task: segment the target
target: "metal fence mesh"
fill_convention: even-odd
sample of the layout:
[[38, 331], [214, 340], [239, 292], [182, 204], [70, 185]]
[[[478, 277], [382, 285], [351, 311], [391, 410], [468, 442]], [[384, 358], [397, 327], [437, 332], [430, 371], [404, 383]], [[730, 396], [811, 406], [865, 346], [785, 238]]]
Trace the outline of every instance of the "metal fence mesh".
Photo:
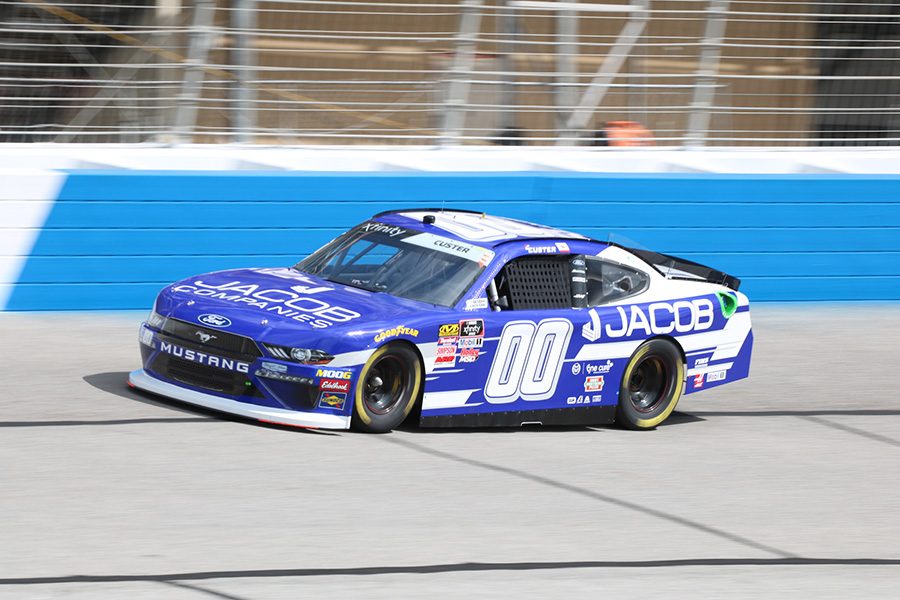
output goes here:
[[0, 0], [0, 141], [155, 142], [234, 142], [280, 144], [443, 144], [580, 145], [647, 143], [648, 134], [656, 145], [807, 145], [900, 144], [900, 3], [888, 1], [818, 2], [726, 0], [618, 0], [614, 3], [517, 0], [352, 1], [298, 0], [69, 0]]

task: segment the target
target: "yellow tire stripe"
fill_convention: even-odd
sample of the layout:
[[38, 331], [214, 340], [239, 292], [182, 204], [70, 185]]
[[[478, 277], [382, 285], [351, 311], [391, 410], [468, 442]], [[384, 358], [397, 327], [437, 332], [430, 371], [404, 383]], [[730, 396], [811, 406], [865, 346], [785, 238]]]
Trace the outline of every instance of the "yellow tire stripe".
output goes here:
[[[374, 363], [382, 356], [388, 352], [388, 346], [382, 346], [371, 355], [361, 372], [356, 389], [355, 398], [355, 410], [362, 422], [367, 425], [371, 424], [371, 418], [365, 409], [363, 394], [363, 387], [369, 370]], [[413, 385], [411, 399], [404, 411], [404, 416], [408, 416], [411, 411], [419, 392], [421, 384], [421, 370], [415, 367], [413, 375]]]
[[[680, 359], [677, 362], [676, 384], [677, 388], [672, 401], [668, 407], [659, 415], [650, 419], [637, 419], [634, 424], [640, 428], [652, 428], [664, 421], [674, 410], [683, 393], [685, 382], [685, 376], [684, 365]], [[642, 357], [649, 353], [650, 349], [649, 345], [643, 345], [637, 352], [627, 366], [623, 376], [623, 382], [629, 381], [632, 373], [635, 367], [640, 361]], [[620, 402], [623, 400], [620, 396]]]

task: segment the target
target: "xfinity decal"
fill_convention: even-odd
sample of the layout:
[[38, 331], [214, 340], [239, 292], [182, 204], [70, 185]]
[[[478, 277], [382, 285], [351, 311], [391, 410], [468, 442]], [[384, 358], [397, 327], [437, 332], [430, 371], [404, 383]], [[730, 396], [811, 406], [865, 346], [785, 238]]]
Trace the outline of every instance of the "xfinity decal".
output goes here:
[[[307, 279], [307, 285], [294, 285], [287, 289], [266, 288], [260, 285], [244, 283], [238, 280], [218, 285], [207, 284], [200, 280], [196, 280], [189, 284], [176, 285], [172, 289], [177, 292], [181, 292], [248, 305], [302, 322], [307, 323], [315, 328], [326, 328], [336, 323], [343, 323], [359, 317], [359, 313], [349, 309], [332, 305], [321, 299], [307, 296], [334, 290], [333, 288], [316, 285]], [[203, 315], [197, 320], [208, 325], [221, 328], [231, 326], [231, 321], [219, 315]], [[306, 278], [298, 276], [297, 280], [302, 281]]]
[[595, 341], [604, 336], [608, 338], [627, 338], [640, 331], [646, 335], [657, 335], [705, 331], [711, 327], [714, 320], [713, 303], [704, 297], [689, 301], [663, 302], [651, 303], [645, 309], [638, 305], [625, 306], [617, 306], [614, 313], [611, 321], [603, 324], [597, 309], [592, 308], [587, 312], [591, 320], [582, 327], [582, 336], [589, 341]]
[[377, 222], [368, 222], [359, 226], [360, 231], [368, 232], [383, 233], [391, 237], [401, 236], [409, 232], [407, 230], [397, 226], [392, 226]]
[[242, 373], [249, 373], [249, 364], [245, 362], [212, 355], [184, 348], [164, 341], [160, 341], [160, 350], [176, 357], [193, 362], [226, 370], [235, 371]]

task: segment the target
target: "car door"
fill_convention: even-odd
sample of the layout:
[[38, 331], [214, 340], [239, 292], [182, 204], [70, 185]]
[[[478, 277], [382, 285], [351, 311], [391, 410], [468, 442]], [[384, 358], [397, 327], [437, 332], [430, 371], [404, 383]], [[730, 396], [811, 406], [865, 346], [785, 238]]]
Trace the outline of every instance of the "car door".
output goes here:
[[[585, 347], [597, 341], [591, 338], [592, 317], [588, 305], [614, 297], [612, 273], [588, 271], [588, 259], [583, 255], [561, 250], [554, 254], [532, 254], [538, 246], [523, 244], [520, 254], [512, 256], [492, 280], [497, 297], [492, 304], [498, 311], [471, 313], [457, 323], [441, 325], [434, 367], [430, 374], [422, 416], [480, 414], [487, 418], [475, 424], [498, 423], [487, 415], [512, 412], [524, 420], [547, 422], [562, 409], [597, 406], [614, 407], [618, 383], [609, 379], [615, 377], [616, 363], [597, 359], [585, 361], [579, 357]], [[582, 252], [597, 251], [584, 242]], [[584, 421], [603, 422], [594, 416]]]

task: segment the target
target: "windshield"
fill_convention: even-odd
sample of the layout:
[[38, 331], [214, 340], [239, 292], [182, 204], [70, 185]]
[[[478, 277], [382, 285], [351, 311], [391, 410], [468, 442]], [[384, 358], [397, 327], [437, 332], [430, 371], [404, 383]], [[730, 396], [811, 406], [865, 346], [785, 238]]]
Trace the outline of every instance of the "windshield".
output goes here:
[[446, 307], [455, 305], [494, 256], [492, 251], [445, 237], [375, 222], [367, 222], [349, 231], [320, 249], [296, 265], [295, 269], [334, 282]]

